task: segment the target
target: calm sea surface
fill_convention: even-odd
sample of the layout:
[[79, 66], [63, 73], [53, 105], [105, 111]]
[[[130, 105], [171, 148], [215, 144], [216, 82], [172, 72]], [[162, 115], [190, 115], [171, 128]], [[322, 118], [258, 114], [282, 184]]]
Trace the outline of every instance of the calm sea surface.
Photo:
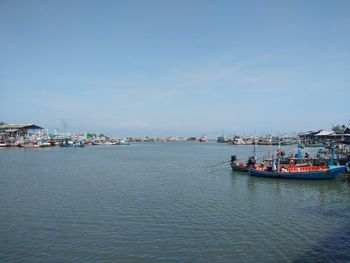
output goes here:
[[[232, 172], [228, 164], [220, 166], [206, 167], [229, 159], [230, 155], [235, 154], [241, 159], [245, 159], [252, 154], [252, 146], [235, 146], [211, 142], [206, 144], [195, 142], [168, 142], [164, 143], [143, 143], [126, 146], [93, 146], [82, 148], [12, 149], [0, 149], [0, 262], [350, 262], [350, 185], [340, 179], [328, 181], [307, 181], [257, 178]], [[265, 152], [270, 148], [262, 146], [257, 148], [257, 154]]]

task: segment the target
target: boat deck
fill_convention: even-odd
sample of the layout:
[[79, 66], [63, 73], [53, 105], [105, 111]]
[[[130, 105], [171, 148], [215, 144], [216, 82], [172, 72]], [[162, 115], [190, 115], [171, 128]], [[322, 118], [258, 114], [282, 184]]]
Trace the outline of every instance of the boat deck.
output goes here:
[[[297, 166], [292, 166], [282, 165], [279, 170], [279, 172], [297, 173], [302, 172], [308, 172], [321, 171], [325, 171], [329, 169], [330, 168], [326, 165], [320, 166], [301, 166], [303, 165]], [[256, 166], [255, 170], [265, 171], [269, 171], [268, 169], [264, 169], [257, 167]]]

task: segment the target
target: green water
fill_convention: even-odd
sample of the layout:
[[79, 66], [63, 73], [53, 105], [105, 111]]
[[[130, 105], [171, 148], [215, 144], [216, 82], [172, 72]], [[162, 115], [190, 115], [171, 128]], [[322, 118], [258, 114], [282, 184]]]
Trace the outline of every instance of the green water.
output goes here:
[[[243, 174], [233, 173], [228, 165], [209, 166], [229, 159], [232, 153], [245, 160], [252, 152], [252, 147], [211, 143], [185, 142], [168, 142], [164, 143], [143, 143], [126, 146], [93, 146], [82, 148], [0, 149], [0, 262], [350, 262], [350, 186], [340, 178], [328, 181], [306, 181], [256, 178]], [[258, 146], [257, 151], [258, 155], [272, 149], [265, 146]]]

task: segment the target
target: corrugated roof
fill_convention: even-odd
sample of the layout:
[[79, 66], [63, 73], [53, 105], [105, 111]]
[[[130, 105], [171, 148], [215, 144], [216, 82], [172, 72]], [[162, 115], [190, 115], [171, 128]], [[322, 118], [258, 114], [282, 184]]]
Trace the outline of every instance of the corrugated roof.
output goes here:
[[335, 132], [333, 131], [329, 131], [323, 130], [321, 131], [317, 134], [314, 136], [327, 136], [335, 134]]
[[5, 132], [14, 132], [18, 131], [18, 129], [6, 129]]
[[300, 136], [302, 136], [309, 135], [314, 133], [316, 132], [310, 131], [306, 132], [302, 132], [297, 134]]
[[33, 124], [7, 124], [5, 125], [0, 125], [0, 129], [43, 129], [43, 128], [37, 125]]

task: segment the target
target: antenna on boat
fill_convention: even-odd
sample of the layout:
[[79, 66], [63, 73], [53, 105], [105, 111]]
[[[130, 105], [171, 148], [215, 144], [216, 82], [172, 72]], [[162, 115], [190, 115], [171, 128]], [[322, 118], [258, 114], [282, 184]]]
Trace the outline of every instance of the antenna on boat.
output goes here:
[[301, 149], [303, 148], [301, 144], [298, 144], [297, 155], [297, 159], [298, 163], [301, 163], [302, 161], [302, 153]]

